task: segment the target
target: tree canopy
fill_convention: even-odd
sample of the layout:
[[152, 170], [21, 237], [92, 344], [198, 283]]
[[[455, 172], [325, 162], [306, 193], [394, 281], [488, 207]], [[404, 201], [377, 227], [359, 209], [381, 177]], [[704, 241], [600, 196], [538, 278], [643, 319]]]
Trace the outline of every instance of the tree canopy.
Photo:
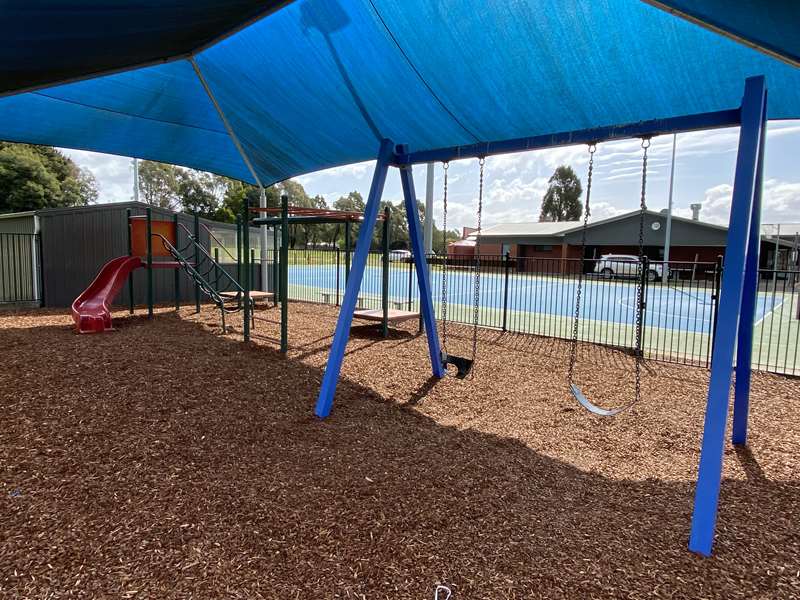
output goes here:
[[582, 207], [580, 199], [582, 192], [581, 183], [571, 166], [561, 165], [555, 171], [548, 181], [548, 188], [543, 198], [539, 221], [574, 221], [579, 220], [582, 214]]
[[0, 142], [0, 213], [9, 212], [18, 212], [48, 208], [86, 205], [97, 201], [98, 195], [96, 182], [92, 174], [87, 170], [79, 168], [71, 159], [52, 147]]

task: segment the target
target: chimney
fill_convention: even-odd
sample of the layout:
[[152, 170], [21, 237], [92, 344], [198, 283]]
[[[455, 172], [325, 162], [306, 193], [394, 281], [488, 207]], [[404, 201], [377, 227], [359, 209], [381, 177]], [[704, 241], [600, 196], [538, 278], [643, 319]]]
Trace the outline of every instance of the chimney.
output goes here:
[[699, 217], [701, 208], [702, 208], [702, 204], [698, 203], [695, 203], [690, 205], [690, 209], [692, 210], [692, 220], [697, 221], [699, 221]]

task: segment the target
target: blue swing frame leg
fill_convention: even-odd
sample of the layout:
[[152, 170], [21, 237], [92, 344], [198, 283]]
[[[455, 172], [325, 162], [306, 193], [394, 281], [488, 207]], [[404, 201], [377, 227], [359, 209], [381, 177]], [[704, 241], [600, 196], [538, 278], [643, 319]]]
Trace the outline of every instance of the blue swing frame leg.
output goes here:
[[413, 178], [412, 167], [408, 165], [399, 168], [412, 250], [412, 254], [416, 269], [418, 283], [421, 311], [427, 339], [433, 376], [441, 379], [446, 374], [441, 359], [441, 355], [433, 305], [429, 271], [423, 243], [421, 223], [420, 224]]
[[[750, 229], [738, 336], [732, 432], [732, 444], [737, 445], [746, 445], [749, 411], [749, 398], [751, 382], [752, 349], [759, 277], [759, 267], [762, 191], [766, 128], [763, 126], [758, 159], [755, 188]], [[764, 114], [762, 123], [766, 124], [766, 114]]]
[[[763, 131], [765, 127], [766, 88], [764, 77], [747, 78], [741, 110], [741, 126], [729, 228], [727, 239], [725, 269], [722, 285], [718, 319], [719, 324], [714, 339], [711, 372], [689, 545], [689, 550], [709, 557], [712, 550], [721, 481], [726, 428], [734, 355], [739, 328], [744, 284], [754, 285], [758, 280], [745, 277], [755, 202], [758, 166], [762, 152]], [[743, 317], [749, 320], [752, 329], [752, 313]]]
[[340, 310], [332, 344], [315, 410], [315, 414], [320, 418], [326, 418], [331, 410], [347, 343], [349, 338], [353, 315], [363, 277], [374, 228], [379, 210], [379, 206], [389, 167], [394, 159], [394, 143], [386, 138], [381, 143], [374, 174], [352, 261], [351, 268]]

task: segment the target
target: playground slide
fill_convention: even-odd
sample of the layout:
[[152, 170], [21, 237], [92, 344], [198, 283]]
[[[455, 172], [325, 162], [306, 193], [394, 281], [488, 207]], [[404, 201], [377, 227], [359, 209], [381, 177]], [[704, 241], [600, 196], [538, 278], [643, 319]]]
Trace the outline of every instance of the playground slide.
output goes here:
[[143, 267], [144, 263], [140, 257], [127, 255], [113, 259], [104, 265], [95, 279], [90, 285], [72, 304], [72, 315], [79, 333], [97, 333], [112, 329], [112, 322], [110, 310], [108, 305], [120, 291], [130, 273], [136, 268]]

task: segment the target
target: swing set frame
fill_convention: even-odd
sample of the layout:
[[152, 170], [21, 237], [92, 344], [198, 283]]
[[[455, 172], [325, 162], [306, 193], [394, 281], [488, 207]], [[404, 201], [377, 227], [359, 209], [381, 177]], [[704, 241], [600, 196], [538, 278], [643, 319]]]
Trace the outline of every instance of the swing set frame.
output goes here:
[[725, 275], [722, 281], [718, 318], [720, 325], [715, 331], [707, 403], [689, 544], [690, 550], [707, 556], [711, 554], [716, 524], [732, 373], [736, 370], [732, 441], [736, 445], [746, 444], [751, 378], [751, 359], [758, 274], [761, 196], [766, 124], [767, 89], [764, 76], [757, 76], [746, 79], [741, 106], [732, 109], [615, 126], [412, 152], [388, 139], [382, 140], [360, 231], [315, 412], [318, 417], [325, 418], [331, 411], [371, 240], [389, 167], [399, 168], [419, 293], [422, 317], [426, 334], [433, 377], [440, 378], [444, 375], [421, 226], [417, 212], [412, 168], [416, 164], [471, 158], [485, 158], [492, 155], [578, 144], [594, 144], [608, 141], [738, 126], [740, 131], [729, 226], [726, 245]]

